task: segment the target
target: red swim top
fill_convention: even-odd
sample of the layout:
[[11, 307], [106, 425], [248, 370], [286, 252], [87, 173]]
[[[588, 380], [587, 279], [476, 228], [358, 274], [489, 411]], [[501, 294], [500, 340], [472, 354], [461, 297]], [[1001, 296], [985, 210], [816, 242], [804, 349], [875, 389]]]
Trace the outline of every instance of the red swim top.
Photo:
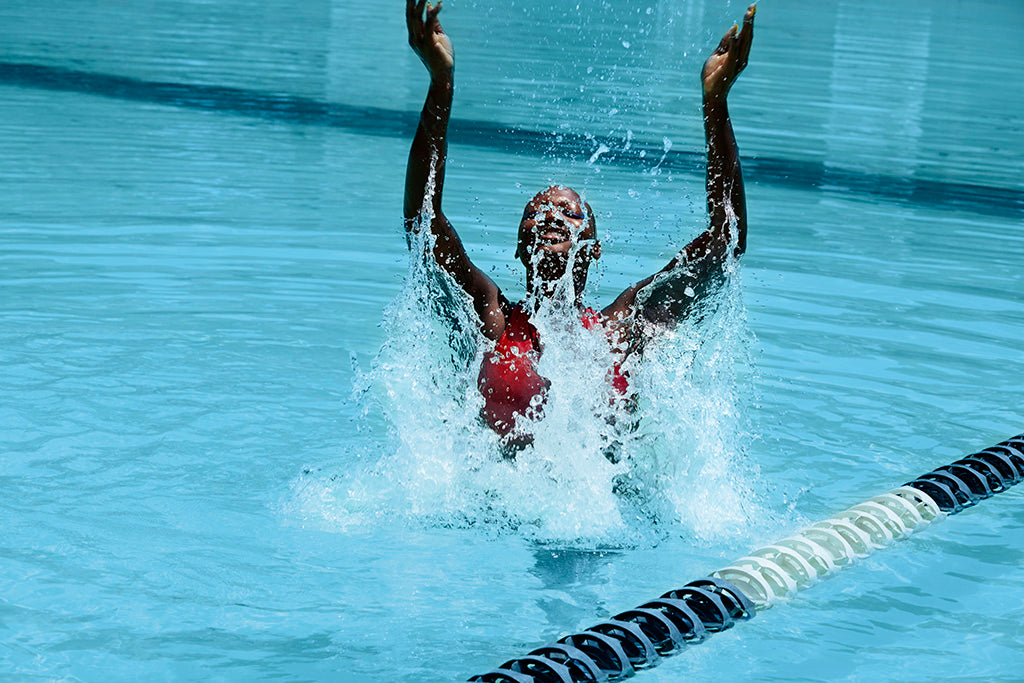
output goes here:
[[[504, 330], [493, 351], [485, 353], [478, 379], [478, 386], [485, 400], [482, 416], [495, 432], [502, 436], [509, 434], [515, 426], [516, 417], [522, 415], [533, 417], [539, 416], [544, 396], [550, 381], [536, 373], [535, 366], [542, 351], [539, 335], [521, 304], [515, 304], [507, 316]], [[609, 373], [609, 382], [619, 394], [626, 395], [629, 389], [628, 380], [621, 370], [618, 362]], [[599, 324], [599, 314], [588, 307], [580, 318], [584, 328], [589, 330]]]

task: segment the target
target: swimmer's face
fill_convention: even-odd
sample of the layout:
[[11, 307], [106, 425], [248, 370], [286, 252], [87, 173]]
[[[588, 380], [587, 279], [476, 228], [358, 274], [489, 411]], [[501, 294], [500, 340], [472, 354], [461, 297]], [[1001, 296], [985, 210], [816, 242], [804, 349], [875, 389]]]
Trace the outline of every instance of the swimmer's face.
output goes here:
[[570, 256], [575, 248], [574, 274], [581, 269], [584, 277], [591, 259], [600, 257], [600, 246], [596, 238], [596, 223], [591, 209], [574, 190], [561, 186], [552, 186], [534, 196], [526, 206], [519, 228], [518, 245], [516, 255], [536, 276], [546, 281], [559, 280], [565, 273]]

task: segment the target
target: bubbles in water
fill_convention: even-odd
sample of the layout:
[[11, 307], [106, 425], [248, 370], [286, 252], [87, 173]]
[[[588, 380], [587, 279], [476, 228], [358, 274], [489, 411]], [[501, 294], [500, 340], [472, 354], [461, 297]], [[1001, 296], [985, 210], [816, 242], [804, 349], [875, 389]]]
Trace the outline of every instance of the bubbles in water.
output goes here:
[[588, 160], [587, 163], [591, 165], [595, 163], [601, 155], [610, 151], [609, 147], [602, 143], [598, 147]]

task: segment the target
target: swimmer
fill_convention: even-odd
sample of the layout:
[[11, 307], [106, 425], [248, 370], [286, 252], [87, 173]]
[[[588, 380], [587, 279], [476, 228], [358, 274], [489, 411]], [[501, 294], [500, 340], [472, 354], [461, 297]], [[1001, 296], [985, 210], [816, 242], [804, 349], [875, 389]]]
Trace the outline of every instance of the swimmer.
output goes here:
[[[530, 318], [542, 303], [552, 301], [564, 276], [570, 274], [572, 306], [569, 313], [587, 329], [603, 329], [615, 359], [607, 377], [614, 391], [625, 398], [629, 393], [628, 374], [620, 367], [627, 355], [641, 348], [647, 339], [686, 317], [722, 278], [730, 250], [735, 258], [745, 252], [747, 227], [744, 189], [737, 149], [726, 101], [729, 90], [747, 63], [753, 36], [754, 4], [747, 9], [741, 29], [734, 24], [705, 63], [701, 75], [707, 156], [706, 187], [709, 226], [657, 273], [635, 283], [599, 312], [583, 305], [582, 298], [590, 264], [601, 256], [594, 212], [576, 191], [558, 184], [540, 191], [527, 203], [518, 230], [516, 257], [525, 266], [527, 298], [519, 303], [510, 302], [492, 280], [471, 262], [456, 232], [442, 211], [448, 127], [454, 90], [452, 43], [438, 22], [442, 3], [432, 6], [424, 0], [407, 0], [408, 42], [430, 73], [430, 85], [408, 160], [404, 201], [405, 227], [410, 232], [427, 227], [433, 235], [432, 257], [470, 298], [484, 338], [495, 345], [485, 353], [477, 382], [485, 403], [480, 416], [513, 449], [532, 442], [527, 422], [540, 418], [548, 381], [533, 369], [543, 347]], [[429, 185], [433, 185], [428, 212], [423, 212]]]

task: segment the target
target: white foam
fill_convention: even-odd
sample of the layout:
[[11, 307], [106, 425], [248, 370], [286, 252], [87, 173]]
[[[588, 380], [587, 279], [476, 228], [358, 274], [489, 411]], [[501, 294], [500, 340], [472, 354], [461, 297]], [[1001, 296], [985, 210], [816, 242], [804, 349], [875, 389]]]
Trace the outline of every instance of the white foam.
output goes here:
[[[643, 357], [627, 360], [630, 383], [639, 396], [639, 410], [633, 430], [610, 403], [615, 395], [606, 378], [613, 361], [602, 330], [585, 330], [575, 315], [565, 313], [571, 284], [563, 281], [559, 294], [532, 317], [545, 347], [536, 370], [551, 381], [541, 420], [529, 425], [535, 441], [511, 460], [502, 457], [498, 438], [478, 417], [484, 401], [475, 387], [479, 364], [487, 344], [476, 329], [472, 311], [454, 284], [429, 258], [430, 237], [422, 231], [412, 236], [410, 267], [402, 291], [384, 313], [385, 343], [367, 374], [360, 373], [356, 395], [368, 411], [382, 414], [389, 434], [373, 444], [357, 468], [306, 473], [293, 486], [294, 507], [302, 517], [342, 531], [373, 522], [482, 527], [492, 532], [518, 534], [540, 541], [628, 545], [669, 533], [709, 540], [742, 535], [759, 512], [752, 490], [753, 473], [741, 456], [748, 436], [742, 414], [750, 369], [750, 342], [735, 276], [696, 321], [687, 321], [648, 346]], [[620, 461], [613, 463], [604, 454], [613, 442]]]

